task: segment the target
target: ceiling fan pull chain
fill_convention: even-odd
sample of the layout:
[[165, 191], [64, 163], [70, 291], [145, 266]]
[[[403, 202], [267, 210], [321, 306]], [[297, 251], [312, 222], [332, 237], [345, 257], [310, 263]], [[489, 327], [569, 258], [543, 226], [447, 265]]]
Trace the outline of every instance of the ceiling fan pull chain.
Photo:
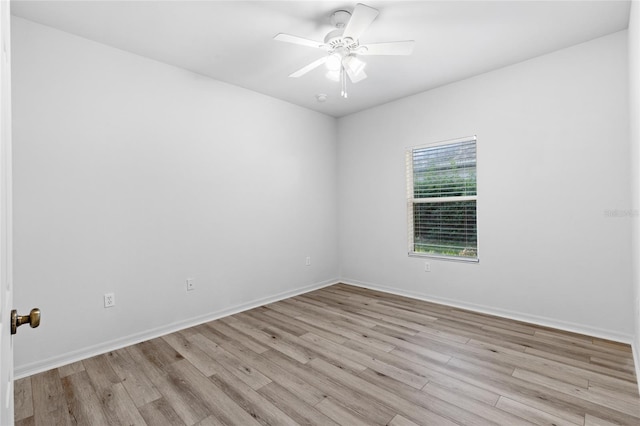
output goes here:
[[342, 87], [341, 96], [346, 99], [348, 96], [346, 87], [347, 83], [345, 68], [343, 66], [341, 69], [341, 81]]

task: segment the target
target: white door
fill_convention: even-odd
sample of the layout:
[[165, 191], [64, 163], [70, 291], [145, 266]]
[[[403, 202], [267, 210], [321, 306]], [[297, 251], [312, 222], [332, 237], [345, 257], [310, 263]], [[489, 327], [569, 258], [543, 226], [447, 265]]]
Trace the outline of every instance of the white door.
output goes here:
[[12, 337], [10, 333], [10, 317], [13, 303], [12, 296], [12, 274], [11, 267], [12, 263], [11, 214], [11, 127], [10, 40], [10, 13], [8, 0], [0, 0], [0, 43], [1, 53], [0, 76], [0, 425], [12, 425], [14, 417], [13, 404], [13, 356]]

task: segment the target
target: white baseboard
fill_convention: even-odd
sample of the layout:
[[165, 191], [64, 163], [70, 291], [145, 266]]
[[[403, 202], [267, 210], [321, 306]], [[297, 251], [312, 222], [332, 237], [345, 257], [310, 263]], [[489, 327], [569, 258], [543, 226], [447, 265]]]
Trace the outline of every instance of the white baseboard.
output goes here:
[[[436, 297], [430, 295], [414, 292], [406, 291], [402, 289], [345, 278], [342, 278], [340, 282], [383, 292], [463, 309], [504, 318], [520, 321], [542, 326], [604, 339], [628, 344], [632, 344], [633, 340], [633, 336], [631, 335], [570, 322], [562, 321], [550, 318], [527, 314], [481, 305], [469, 303], [451, 299]], [[636, 357], [636, 368], [638, 368], [638, 361]]]
[[85, 348], [18, 367], [14, 369], [14, 379], [18, 379], [42, 372], [108, 352], [155, 338], [204, 323], [288, 298], [339, 283], [338, 279], [332, 279], [291, 290], [267, 297], [254, 300], [219, 311], [176, 322], [139, 333], [134, 334]]

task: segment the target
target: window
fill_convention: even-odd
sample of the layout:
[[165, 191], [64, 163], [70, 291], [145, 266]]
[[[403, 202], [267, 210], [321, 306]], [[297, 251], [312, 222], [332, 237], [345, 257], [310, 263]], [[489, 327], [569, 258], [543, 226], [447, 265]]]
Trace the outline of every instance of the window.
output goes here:
[[476, 136], [409, 149], [406, 156], [407, 175], [409, 255], [420, 255], [442, 257], [452, 259], [478, 261], [476, 208], [477, 196], [476, 173]]

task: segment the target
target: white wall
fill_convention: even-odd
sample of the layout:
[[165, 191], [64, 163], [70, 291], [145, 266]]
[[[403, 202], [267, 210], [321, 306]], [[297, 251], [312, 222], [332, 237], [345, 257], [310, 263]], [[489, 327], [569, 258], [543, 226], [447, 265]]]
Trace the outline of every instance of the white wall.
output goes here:
[[[631, 5], [628, 33], [629, 86], [630, 127], [632, 183], [631, 187], [632, 193], [631, 198], [634, 212], [640, 212], [640, 2], [634, 0]], [[640, 260], [640, 216], [635, 215], [632, 224], [632, 249], [633, 269], [632, 284], [635, 292], [634, 303], [635, 319], [634, 323], [635, 327], [634, 351], [637, 376], [640, 377]]]
[[[629, 211], [630, 178], [627, 88], [626, 32], [621, 32], [339, 119], [339, 235], [341, 259], [341, 278], [345, 281], [597, 335], [630, 341], [633, 330], [629, 217], [606, 217], [605, 210]], [[407, 257], [406, 196], [404, 150], [410, 146], [473, 135], [478, 136], [478, 181], [479, 265], [430, 259], [432, 272], [424, 272], [424, 259]]]
[[[628, 212], [631, 189], [628, 132], [626, 31], [343, 118], [338, 121], [302, 108], [13, 17], [14, 112], [15, 306], [24, 312], [37, 305], [44, 311], [41, 328], [16, 335], [16, 375], [20, 376], [256, 304], [333, 282], [340, 276], [345, 281], [621, 340], [630, 340], [633, 332], [630, 217], [606, 217], [605, 211]], [[474, 134], [478, 135], [480, 264], [430, 260], [432, 272], [424, 273], [424, 259], [407, 257], [404, 149], [409, 146]], [[115, 291], [117, 306], [103, 309], [102, 294]], [[196, 291], [185, 293], [185, 278], [195, 278]], [[306, 255], [312, 256], [312, 266], [303, 266]]]
[[[17, 376], [101, 351], [248, 306], [333, 282], [337, 279], [337, 195], [336, 120], [290, 104], [13, 17], [14, 124], [15, 305], [22, 313], [37, 305], [43, 312], [39, 330], [22, 330], [15, 338]], [[116, 307], [103, 309], [103, 293], [115, 292]], [[195, 278], [196, 290], [187, 294], [185, 278]], [[305, 256], [312, 256], [312, 266], [305, 266]]]

